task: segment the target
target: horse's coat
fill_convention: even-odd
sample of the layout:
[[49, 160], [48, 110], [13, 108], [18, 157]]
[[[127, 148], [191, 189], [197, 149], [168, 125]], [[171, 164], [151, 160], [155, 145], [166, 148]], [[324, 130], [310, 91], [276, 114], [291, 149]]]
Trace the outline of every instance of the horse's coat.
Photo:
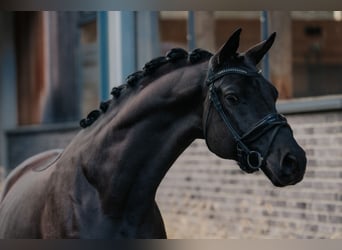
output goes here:
[[[283, 186], [297, 183], [303, 178], [306, 162], [305, 153], [296, 142], [285, 120], [276, 114], [275, 102], [277, 98], [277, 92], [273, 86], [259, 74], [249, 74], [258, 71], [256, 66], [271, 46], [276, 35], [242, 53], [237, 53], [241, 29], [237, 30], [215, 55], [202, 50], [196, 50], [189, 55], [182, 49], [174, 49], [164, 57], [157, 58], [146, 64], [143, 71], [139, 71], [128, 77], [127, 83], [112, 90], [113, 99], [101, 104], [99, 110], [90, 113], [87, 118], [81, 121], [82, 130], [63, 151], [56, 150], [40, 154], [26, 161], [13, 171], [8, 178], [0, 202], [0, 238], [165, 238], [166, 234], [162, 218], [155, 200], [156, 191], [165, 174], [180, 154], [196, 139], [205, 139], [209, 149], [222, 158], [237, 160], [242, 168], [246, 166], [244, 156], [240, 157], [239, 153], [245, 153], [249, 150], [255, 152], [267, 152], [258, 160], [264, 164], [260, 165], [251, 164], [253, 173], [260, 167], [275, 186]], [[254, 134], [249, 138], [236, 138], [235, 134]], [[221, 112], [214, 103], [213, 97], [222, 107]], [[215, 90], [215, 98], [210, 94], [209, 87]], [[244, 147], [248, 150], [239, 152], [239, 147]], [[225, 115], [230, 122], [223, 122]], [[267, 114], [273, 114], [269, 120]], [[233, 127], [234, 134], [229, 126]]]

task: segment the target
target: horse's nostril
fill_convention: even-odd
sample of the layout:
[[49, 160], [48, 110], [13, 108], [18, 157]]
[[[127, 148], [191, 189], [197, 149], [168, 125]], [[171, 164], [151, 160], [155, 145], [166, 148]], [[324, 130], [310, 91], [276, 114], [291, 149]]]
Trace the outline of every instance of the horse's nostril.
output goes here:
[[294, 171], [298, 171], [298, 163], [297, 159], [294, 155], [288, 154], [283, 158], [282, 167], [283, 169], [286, 174], [293, 174]]

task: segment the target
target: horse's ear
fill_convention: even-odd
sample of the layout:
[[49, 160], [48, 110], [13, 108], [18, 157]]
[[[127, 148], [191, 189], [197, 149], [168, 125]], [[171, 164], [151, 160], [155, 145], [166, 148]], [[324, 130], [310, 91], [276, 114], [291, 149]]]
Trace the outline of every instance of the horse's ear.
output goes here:
[[240, 28], [233, 33], [227, 41], [214, 55], [212, 59], [212, 63], [213, 67], [215, 67], [222, 64], [225, 61], [232, 58], [232, 57], [236, 56], [238, 47], [239, 47], [240, 35], [242, 29]]
[[274, 33], [272, 33], [268, 39], [254, 46], [247, 50], [245, 54], [249, 58], [256, 64], [258, 64], [261, 60], [263, 57], [268, 51], [272, 45], [275, 39], [276, 35], [275, 31]]

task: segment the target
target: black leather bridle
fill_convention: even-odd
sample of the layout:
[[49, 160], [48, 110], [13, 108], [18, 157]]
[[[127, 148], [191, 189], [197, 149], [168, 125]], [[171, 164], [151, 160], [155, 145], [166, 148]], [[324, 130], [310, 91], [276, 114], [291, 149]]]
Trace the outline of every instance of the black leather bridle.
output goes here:
[[[227, 74], [238, 74], [251, 77], [260, 76], [260, 72], [254, 71], [249, 71], [239, 68], [230, 67], [221, 70], [215, 73], [209, 71], [207, 79], [207, 84], [209, 87], [209, 94], [210, 104], [207, 114], [205, 128], [205, 136], [206, 138], [206, 133], [211, 104], [212, 103], [218, 113], [229, 131], [230, 131], [236, 143], [237, 153], [237, 161], [241, 169], [249, 173], [254, 172], [264, 165], [271, 146], [280, 128], [284, 126], [290, 127], [289, 126], [285, 117], [278, 113], [272, 113], [267, 115], [259, 121], [249, 130], [240, 136], [238, 132], [234, 128], [231, 123], [230, 120], [224, 111], [223, 107], [219, 99], [214, 82]], [[250, 150], [247, 144], [249, 145], [253, 142], [272, 129], [273, 131], [270, 138], [265, 152], [261, 153], [254, 150]]]

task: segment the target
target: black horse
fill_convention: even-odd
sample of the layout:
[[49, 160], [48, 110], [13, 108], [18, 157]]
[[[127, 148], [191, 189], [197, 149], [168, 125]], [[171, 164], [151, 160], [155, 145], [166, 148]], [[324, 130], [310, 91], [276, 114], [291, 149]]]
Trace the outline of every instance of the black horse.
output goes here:
[[165, 238], [166, 234], [162, 218], [155, 200], [156, 191], [165, 174], [180, 154], [197, 138], [205, 140], [209, 149], [220, 157], [227, 159], [234, 159], [244, 171], [251, 173], [261, 169], [275, 186], [293, 185], [302, 180], [306, 166], [305, 152], [297, 143], [285, 118], [276, 111], [275, 103], [278, 95], [275, 87], [262, 76], [256, 66], [273, 44], [275, 34], [243, 53], [237, 53], [241, 29], [238, 29], [215, 55], [198, 48], [190, 53], [180, 49], [173, 49], [164, 57], [159, 57], [147, 63], [143, 69], [129, 76], [125, 84], [112, 89], [113, 99], [100, 104], [100, 109], [92, 112], [80, 123], [83, 128], [64, 150], [52, 150], [28, 159], [13, 171], [8, 178], [2, 194], [0, 206], [0, 238]]

